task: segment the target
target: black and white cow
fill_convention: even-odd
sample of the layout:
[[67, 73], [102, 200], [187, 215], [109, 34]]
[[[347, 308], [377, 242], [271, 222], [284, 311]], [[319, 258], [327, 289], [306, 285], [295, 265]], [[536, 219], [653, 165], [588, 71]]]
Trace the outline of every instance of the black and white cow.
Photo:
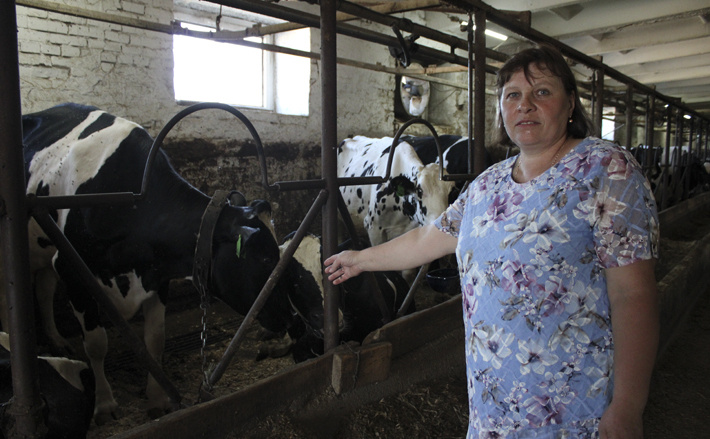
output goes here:
[[[392, 239], [412, 229], [432, 222], [456, 199], [464, 183], [441, 181], [438, 150], [433, 136], [423, 137], [403, 136], [396, 147], [389, 181], [385, 184], [374, 185], [342, 186], [340, 190], [359, 236], [366, 234], [373, 246]], [[370, 138], [362, 136], [344, 139], [338, 150], [338, 177], [350, 177], [384, 175], [393, 138]], [[443, 135], [438, 138], [442, 147], [445, 173], [452, 174], [468, 174], [468, 137]], [[486, 149], [484, 167], [494, 164], [491, 156]], [[403, 273], [408, 282], [413, 281], [414, 271], [409, 269]]]
[[[374, 277], [382, 294], [385, 304], [387, 316], [384, 315], [375, 297], [375, 288], [371, 283], [371, 278], [365, 274], [349, 280], [340, 285], [340, 329], [339, 337], [341, 342], [353, 341], [361, 343], [368, 334], [380, 327], [388, 320], [394, 319], [409, 290], [409, 286], [400, 273], [387, 271], [374, 273]], [[296, 290], [295, 296], [314, 298], [317, 291], [318, 297], [323, 297], [323, 274], [321, 254], [321, 242], [318, 237], [306, 234], [299, 246], [290, 265], [292, 276], [291, 280]], [[298, 362], [323, 354], [323, 327], [306, 327], [308, 319], [300, 319], [289, 331], [290, 340], [293, 344], [291, 350], [294, 361]], [[408, 314], [416, 310], [413, 300], [404, 314]], [[291, 240], [288, 236], [282, 247], [284, 250]], [[301, 305], [297, 304], [293, 308], [298, 310]], [[312, 309], [316, 304], [310, 303]], [[343, 246], [339, 250], [346, 250]]]
[[[443, 152], [444, 168], [448, 174], [468, 174], [468, 138], [455, 135], [440, 135], [439, 139]], [[433, 136], [423, 136], [419, 137], [409, 136], [405, 136], [400, 139], [407, 142], [412, 146], [422, 162], [426, 164], [433, 163], [439, 163], [438, 150]], [[488, 150], [484, 148], [484, 170], [493, 164], [493, 160]], [[457, 181], [456, 186], [459, 190], [463, 186], [464, 182]], [[452, 200], [450, 197], [449, 203], [454, 202], [455, 198], [454, 196]], [[458, 192], [452, 192], [453, 196]]]
[[[41, 324], [45, 340], [52, 355], [59, 356], [66, 356], [73, 353], [73, 349], [66, 339], [60, 333], [56, 325], [53, 306], [55, 293], [61, 285], [55, 271], [52, 267], [47, 267], [37, 268], [37, 262], [33, 257], [30, 262], [32, 275], [31, 283], [39, 308], [39, 321]], [[5, 286], [6, 282], [2, 266], [0, 263], [0, 322], [3, 330], [9, 330], [8, 324], [9, 320], [9, 311]], [[3, 255], [0, 253], [0, 262], [2, 262]]]
[[[162, 150], [156, 157], [147, 184], [146, 196], [133, 204], [65, 209], [55, 213], [57, 224], [76, 249], [120, 313], [127, 319], [142, 311], [145, 322], [144, 337], [149, 353], [160, 362], [164, 346], [165, 305], [170, 279], [186, 278], [192, 275], [196, 244], [202, 216], [211, 199], [193, 187], [175, 172]], [[144, 168], [153, 140], [139, 125], [94, 108], [75, 104], [65, 104], [40, 112], [23, 116], [24, 146], [28, 193], [46, 196], [122, 192], [140, 193]], [[271, 213], [268, 202], [259, 202], [249, 206], [225, 206], [219, 215], [213, 235], [209, 291], [239, 313], [246, 314], [279, 259], [279, 249], [270, 227], [258, 217]], [[54, 267], [67, 286], [67, 294], [84, 333], [84, 346], [96, 378], [95, 421], [102, 422], [115, 415], [117, 404], [104, 374], [103, 362], [107, 349], [107, 338], [96, 302], [84, 292], [62, 252], [55, 256]], [[273, 331], [284, 331], [294, 318], [284, 289], [277, 289], [272, 295], [257, 318], [261, 325]], [[31, 252], [38, 262], [35, 269], [50, 267], [55, 251], [33, 220], [30, 224]], [[167, 397], [153, 378], [149, 377], [147, 391], [149, 413], [157, 414], [168, 407]]]
[[[386, 183], [374, 185], [342, 186], [340, 190], [358, 233], [366, 233], [372, 246], [383, 243], [419, 226], [430, 223], [440, 215], [448, 205], [449, 195], [454, 189], [454, 183], [440, 180], [440, 169], [437, 163], [423, 163], [409, 143], [403, 141], [397, 145], [393, 159], [390, 178]], [[362, 136], [356, 136], [342, 141], [338, 149], [338, 177], [384, 176], [393, 139], [389, 137], [375, 139]]]
[[[47, 429], [46, 439], [78, 439], [85, 438], [91, 422], [94, 408], [94, 376], [88, 365], [84, 362], [58, 357], [38, 357], [38, 375], [40, 396], [44, 404], [42, 414], [44, 423]], [[9, 431], [12, 420], [12, 415], [7, 412], [8, 403], [13, 396], [9, 338], [7, 333], [0, 333], [0, 438], [13, 437]]]

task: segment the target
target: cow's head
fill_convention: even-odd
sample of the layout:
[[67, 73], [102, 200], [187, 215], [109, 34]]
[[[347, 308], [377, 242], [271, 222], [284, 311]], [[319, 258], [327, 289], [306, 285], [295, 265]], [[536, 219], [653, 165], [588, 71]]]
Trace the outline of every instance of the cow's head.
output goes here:
[[449, 195], [454, 188], [454, 183], [440, 180], [439, 165], [434, 163], [419, 167], [411, 176], [401, 175], [393, 178], [388, 182], [387, 189], [382, 193], [394, 196], [394, 205], [401, 204], [402, 213], [406, 215], [416, 226], [428, 224], [437, 218], [449, 205]]
[[[279, 249], [269, 226], [262, 221], [270, 210], [269, 202], [254, 202], [249, 206], [226, 206], [219, 217], [213, 239], [213, 253], [211, 287], [213, 294], [243, 316], [247, 314], [279, 260]], [[274, 332], [281, 332], [288, 328], [293, 318], [290, 309], [288, 299], [282, 289], [275, 288], [257, 317], [262, 326]]]

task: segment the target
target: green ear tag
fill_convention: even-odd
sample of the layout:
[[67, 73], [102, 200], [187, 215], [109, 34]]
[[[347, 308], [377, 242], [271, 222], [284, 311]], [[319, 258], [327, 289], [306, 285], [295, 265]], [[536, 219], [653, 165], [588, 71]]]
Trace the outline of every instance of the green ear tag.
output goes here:
[[402, 197], [404, 196], [405, 191], [403, 185], [399, 184], [401, 185], [397, 185], [396, 194], [397, 196]]
[[236, 246], [236, 254], [239, 259], [241, 256], [242, 237], [243, 236], [239, 235], [238, 238]]

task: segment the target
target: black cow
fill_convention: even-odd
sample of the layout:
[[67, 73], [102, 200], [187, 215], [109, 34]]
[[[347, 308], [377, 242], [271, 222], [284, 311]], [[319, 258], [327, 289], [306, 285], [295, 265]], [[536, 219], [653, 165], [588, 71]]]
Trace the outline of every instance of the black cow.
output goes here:
[[[340, 285], [340, 330], [339, 337], [341, 342], [353, 341], [361, 343], [367, 335], [383, 325], [385, 317], [375, 297], [375, 288], [371, 283], [371, 278], [365, 274], [346, 281]], [[323, 280], [320, 238], [308, 234], [303, 239], [296, 252], [290, 266], [294, 277], [292, 282], [297, 290], [295, 295], [301, 297], [314, 297], [316, 292], [321, 298], [323, 294], [322, 284]], [[302, 319], [288, 330], [293, 345], [291, 350], [294, 361], [299, 362], [322, 354], [324, 350], [322, 327], [307, 327], [307, 319]], [[383, 297], [388, 317], [394, 319], [409, 290], [409, 286], [399, 272], [386, 271], [373, 273]], [[407, 315], [416, 309], [413, 300], [406, 312]], [[286, 247], [291, 240], [288, 236], [281, 249]], [[342, 245], [340, 250], [346, 250]]]
[[[94, 376], [88, 365], [84, 362], [57, 357], [37, 357], [40, 395], [43, 402], [42, 414], [44, 425], [48, 428], [44, 439], [78, 439], [85, 438], [91, 422], [94, 408]], [[9, 338], [7, 333], [0, 333], [0, 438], [11, 437], [13, 416], [6, 411], [13, 396]]]
[[[144, 339], [149, 352], [159, 362], [164, 346], [165, 305], [170, 280], [192, 276], [197, 238], [202, 216], [211, 198], [189, 185], [172, 167], [162, 150], [156, 157], [147, 184], [146, 196], [133, 204], [65, 209], [54, 213], [58, 225], [80, 255], [121, 314], [128, 319], [141, 310], [145, 321]], [[28, 193], [48, 196], [119, 192], [140, 193], [144, 168], [153, 140], [145, 130], [138, 125], [95, 108], [73, 104], [65, 104], [40, 112], [23, 116], [24, 146]], [[219, 215], [213, 234], [209, 291], [239, 313], [246, 314], [279, 259], [279, 249], [272, 230], [259, 216], [271, 214], [269, 202], [258, 202], [248, 206], [225, 206]], [[115, 414], [117, 404], [104, 374], [103, 362], [107, 349], [107, 338], [96, 301], [86, 294], [63, 254], [59, 252], [54, 263], [55, 269], [67, 286], [67, 294], [84, 333], [84, 346], [96, 378], [95, 421], [102, 422]], [[284, 289], [276, 289], [258, 316], [261, 325], [273, 331], [283, 331], [292, 323], [293, 315]], [[33, 220], [30, 224], [31, 250], [37, 270], [49, 266], [56, 251]], [[153, 378], [149, 377], [147, 391], [149, 413], [155, 415], [168, 408], [168, 399]]]

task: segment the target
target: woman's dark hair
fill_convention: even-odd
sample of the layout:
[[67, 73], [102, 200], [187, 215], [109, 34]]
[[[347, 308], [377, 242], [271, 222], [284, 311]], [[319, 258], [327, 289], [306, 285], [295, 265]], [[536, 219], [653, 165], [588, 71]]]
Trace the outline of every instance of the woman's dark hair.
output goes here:
[[506, 146], [515, 146], [506, 132], [500, 111], [500, 101], [503, 87], [515, 73], [522, 71], [527, 79], [531, 80], [530, 66], [534, 65], [541, 70], [546, 70], [561, 79], [565, 92], [569, 95], [574, 93], [575, 105], [571, 118], [572, 122], [567, 125], [567, 134], [574, 138], [584, 138], [594, 133], [594, 124], [581, 103], [576, 80], [569, 66], [560, 52], [554, 47], [547, 45], [539, 45], [534, 47], [522, 50], [506, 61], [497, 74], [496, 80], [498, 107], [496, 132], [494, 136], [499, 144]]

